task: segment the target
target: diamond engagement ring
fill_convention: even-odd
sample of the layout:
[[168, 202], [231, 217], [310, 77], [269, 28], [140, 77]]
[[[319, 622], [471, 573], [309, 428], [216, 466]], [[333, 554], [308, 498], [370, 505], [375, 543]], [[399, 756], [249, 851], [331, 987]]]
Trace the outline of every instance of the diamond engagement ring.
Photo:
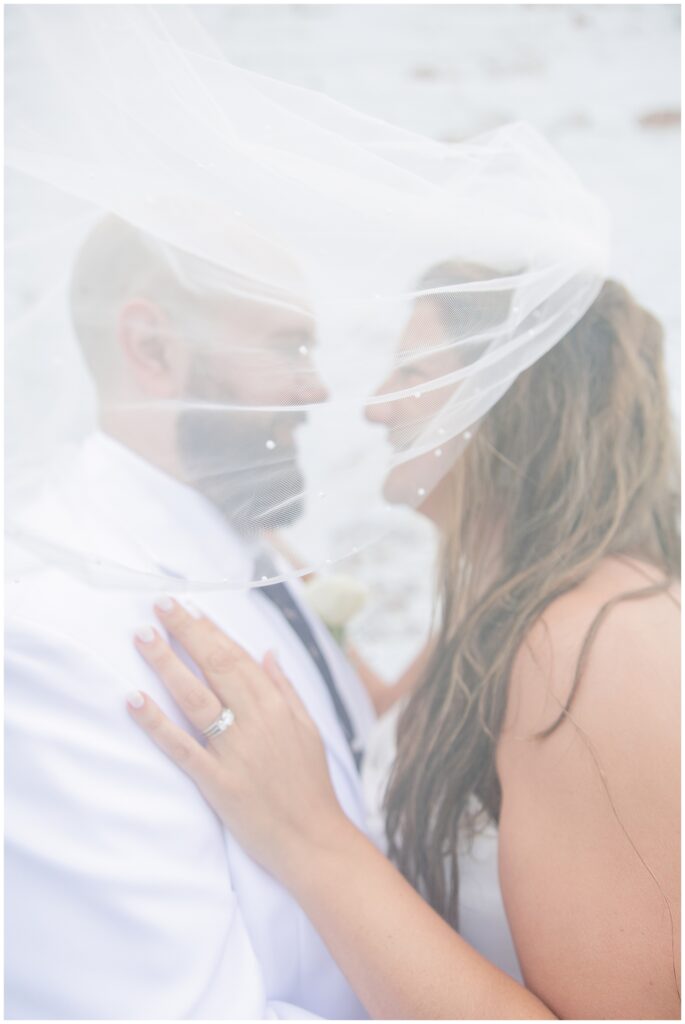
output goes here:
[[224, 732], [227, 728], [231, 726], [235, 720], [235, 714], [228, 708], [224, 707], [219, 717], [205, 729], [201, 733], [208, 739], [214, 738]]

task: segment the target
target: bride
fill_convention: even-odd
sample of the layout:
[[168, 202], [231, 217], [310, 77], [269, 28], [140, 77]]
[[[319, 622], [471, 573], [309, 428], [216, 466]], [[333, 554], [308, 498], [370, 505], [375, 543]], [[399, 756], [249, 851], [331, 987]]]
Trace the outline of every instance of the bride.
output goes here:
[[[484, 418], [464, 452], [422, 509], [438, 523], [443, 536], [441, 634], [399, 722], [397, 756], [386, 794], [387, 858], [343, 815], [331, 786], [323, 747], [311, 719], [271, 653], [260, 666], [208, 619], [169, 599], [155, 607], [160, 622], [203, 671], [209, 690], [187, 669], [158, 632], [138, 649], [196, 728], [203, 730], [229, 707], [235, 723], [204, 748], [167, 718], [146, 694], [129, 695], [132, 718], [191, 778], [247, 851], [294, 893], [373, 1018], [674, 1018], [679, 1016], [679, 592], [678, 492], [659, 324], [619, 284], [610, 281], [576, 326], [518, 379]], [[458, 850], [486, 820], [498, 826], [501, 893], [525, 984], [519, 984], [460, 938]], [[423, 319], [446, 320], [439, 293], [418, 299]], [[373, 407], [376, 420], [401, 413], [381, 403]], [[402, 479], [388, 479], [385, 492], [402, 492]]]

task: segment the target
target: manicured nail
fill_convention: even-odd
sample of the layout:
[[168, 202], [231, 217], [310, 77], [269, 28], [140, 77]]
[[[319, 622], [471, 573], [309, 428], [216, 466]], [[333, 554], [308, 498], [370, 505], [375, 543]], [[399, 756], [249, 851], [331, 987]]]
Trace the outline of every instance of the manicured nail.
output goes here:
[[283, 674], [283, 671], [277, 650], [271, 649], [266, 652], [263, 661], [265, 668], [269, 659], [277, 671]]
[[155, 601], [155, 607], [163, 612], [171, 612], [175, 607], [175, 602], [169, 595], [164, 595]]
[[150, 626], [145, 626], [136, 630], [135, 635], [137, 639], [143, 643], [151, 643], [155, 638], [155, 630]]
[[197, 619], [203, 618], [204, 614], [193, 602], [189, 600], [185, 600], [183, 604], [185, 608], [189, 613], [192, 616]]
[[144, 703], [144, 699], [140, 691], [132, 691], [127, 694], [127, 702], [132, 708], [137, 709], [141, 708]]

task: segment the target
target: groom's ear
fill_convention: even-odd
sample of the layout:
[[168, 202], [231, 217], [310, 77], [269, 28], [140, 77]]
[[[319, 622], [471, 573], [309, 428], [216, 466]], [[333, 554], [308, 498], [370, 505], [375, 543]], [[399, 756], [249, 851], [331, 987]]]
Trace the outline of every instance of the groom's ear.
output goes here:
[[181, 344], [164, 312], [152, 302], [142, 299], [134, 299], [128, 301], [121, 309], [118, 326], [118, 339], [126, 375], [144, 395], [156, 398], [171, 398], [177, 396], [180, 392], [185, 370]]

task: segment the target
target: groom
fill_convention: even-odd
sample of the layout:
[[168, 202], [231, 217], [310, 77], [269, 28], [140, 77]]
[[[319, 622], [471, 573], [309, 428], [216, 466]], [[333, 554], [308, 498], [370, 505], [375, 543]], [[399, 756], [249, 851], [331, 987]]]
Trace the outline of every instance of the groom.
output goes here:
[[283, 525], [299, 516], [302, 481], [296, 459], [295, 429], [307, 417], [296, 407], [322, 401], [326, 394], [308, 359], [314, 342], [311, 317], [287, 304], [259, 305], [252, 298], [193, 288], [174, 262], [162, 257], [145, 236], [117, 218], [106, 218], [88, 236], [74, 269], [71, 297], [73, 323], [97, 391], [101, 429], [86, 440], [70, 467], [27, 514], [26, 529], [64, 548], [86, 551], [95, 579], [114, 564], [128, 568], [114, 586], [92, 586], [79, 574], [53, 563], [10, 587], [6, 639], [6, 1018], [61, 1019], [108, 1018], [145, 1019], [302, 1017], [355, 1018], [365, 1013], [311, 925], [289, 895], [241, 851], [186, 776], [132, 725], [124, 707], [127, 691], [143, 688], [179, 723], [187, 724], [133, 648], [132, 634], [152, 621], [151, 602], [157, 595], [135, 583], [161, 577], [177, 581], [181, 601], [184, 581], [230, 578], [233, 589], [193, 592], [193, 601], [254, 656], [273, 648], [321, 729], [338, 797], [351, 818], [363, 827], [363, 805], [355, 754], [373, 716], [365, 692], [322, 625], [301, 605], [298, 585], [246, 589], [264, 552], [256, 529]]

